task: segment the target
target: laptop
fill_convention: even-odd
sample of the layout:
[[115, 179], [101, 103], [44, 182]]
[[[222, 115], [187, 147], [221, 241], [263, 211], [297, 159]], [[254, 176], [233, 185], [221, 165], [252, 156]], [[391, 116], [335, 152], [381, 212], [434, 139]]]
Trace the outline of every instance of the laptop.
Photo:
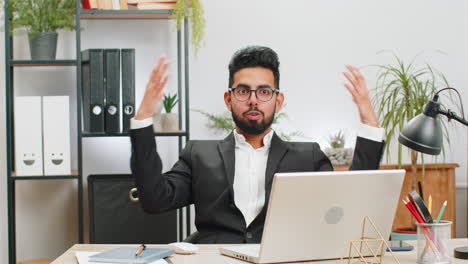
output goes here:
[[384, 239], [389, 238], [406, 170], [373, 170], [371, 171], [305, 172], [295, 173], [276, 173], [274, 177], [263, 233], [261, 244], [250, 244], [224, 247], [219, 249], [221, 254], [254, 263], [273, 263], [303, 261], [337, 259], [348, 256], [347, 248], [350, 240], [360, 239], [364, 217], [368, 216], [380, 231]]

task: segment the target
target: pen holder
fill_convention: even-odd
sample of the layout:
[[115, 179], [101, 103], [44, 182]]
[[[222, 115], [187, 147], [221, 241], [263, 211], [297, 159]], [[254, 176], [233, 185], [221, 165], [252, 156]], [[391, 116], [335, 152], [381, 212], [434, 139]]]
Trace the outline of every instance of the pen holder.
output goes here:
[[441, 221], [438, 223], [417, 223], [417, 263], [422, 264], [445, 264], [451, 262], [450, 253], [451, 252], [450, 245], [451, 233], [451, 229], [452, 221]]

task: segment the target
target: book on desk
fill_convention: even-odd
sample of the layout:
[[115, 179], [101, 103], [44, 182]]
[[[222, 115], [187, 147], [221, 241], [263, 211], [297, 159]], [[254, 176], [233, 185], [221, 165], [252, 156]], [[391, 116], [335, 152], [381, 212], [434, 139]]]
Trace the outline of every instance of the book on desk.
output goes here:
[[167, 248], [148, 248], [142, 251], [139, 255], [135, 254], [139, 248], [129, 247], [119, 247], [93, 255], [89, 257], [89, 261], [93, 262], [116, 263], [121, 263], [144, 264], [148, 264], [156, 260], [158, 260], [174, 254], [174, 250]]

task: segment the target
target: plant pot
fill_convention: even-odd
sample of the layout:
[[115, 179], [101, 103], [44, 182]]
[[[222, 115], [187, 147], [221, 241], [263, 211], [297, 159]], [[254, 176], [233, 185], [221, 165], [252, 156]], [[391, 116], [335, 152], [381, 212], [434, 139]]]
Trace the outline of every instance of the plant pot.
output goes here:
[[154, 112], [156, 115], [161, 114], [163, 108], [163, 104], [162, 100], [156, 104], [154, 110]]
[[162, 114], [162, 130], [165, 132], [174, 132], [179, 130], [178, 121], [178, 114], [176, 113], [165, 113], [167, 114]]
[[160, 102], [155, 105], [154, 110], [155, 115], [153, 117], [153, 131], [156, 132], [162, 132], [163, 130], [163, 114], [161, 114], [163, 108], [163, 104], [161, 100]]
[[160, 114], [155, 114], [153, 117], [153, 131], [156, 132], [162, 132], [163, 130], [163, 115], [159, 113]]
[[39, 32], [35, 34], [28, 34], [31, 57], [32, 60], [55, 60], [56, 56], [56, 52], [58, 33], [54, 32]]
[[351, 148], [328, 148], [324, 150], [324, 152], [330, 160], [333, 166], [348, 165], [350, 165], [352, 161], [353, 155], [353, 149]]

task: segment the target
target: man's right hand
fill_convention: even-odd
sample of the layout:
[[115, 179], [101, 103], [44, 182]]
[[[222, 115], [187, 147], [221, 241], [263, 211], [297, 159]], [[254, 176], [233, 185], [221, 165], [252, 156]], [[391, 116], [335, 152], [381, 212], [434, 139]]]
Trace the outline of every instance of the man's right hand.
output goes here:
[[150, 78], [146, 87], [145, 93], [137, 113], [135, 117], [136, 120], [143, 120], [152, 117], [154, 114], [155, 105], [160, 102], [164, 95], [164, 88], [170, 75], [166, 75], [166, 71], [169, 65], [169, 62], [165, 56], [161, 56], [158, 61], [156, 65], [152, 70]]

